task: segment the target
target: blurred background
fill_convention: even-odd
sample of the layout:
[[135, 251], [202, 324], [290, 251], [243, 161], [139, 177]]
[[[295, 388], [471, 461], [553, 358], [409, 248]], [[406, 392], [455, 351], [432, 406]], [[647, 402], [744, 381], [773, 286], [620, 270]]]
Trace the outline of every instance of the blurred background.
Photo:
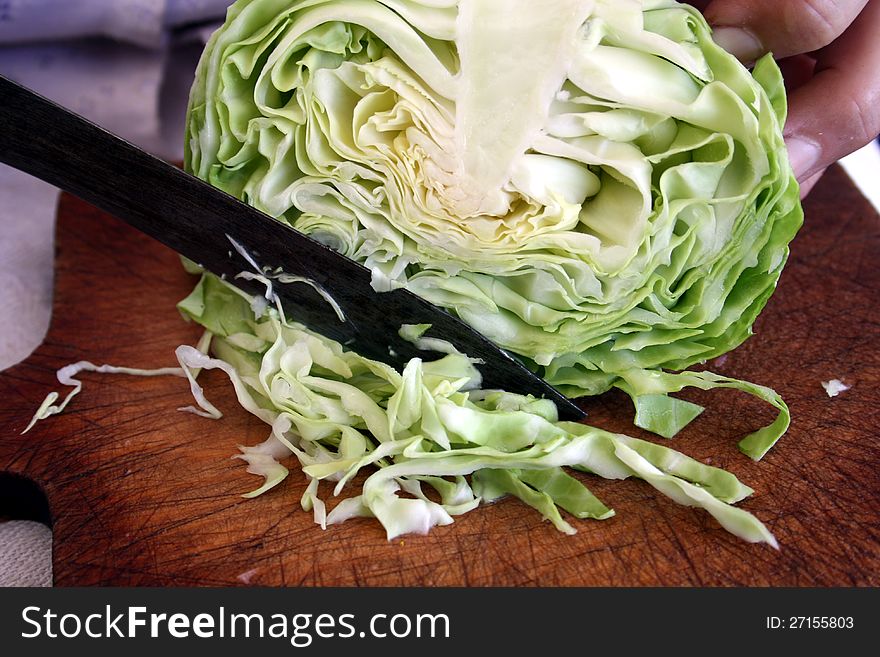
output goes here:
[[[179, 162], [183, 157], [183, 133], [187, 98], [198, 57], [208, 38], [221, 21], [231, 0], [0, 0], [0, 73], [52, 99], [165, 159]], [[58, 191], [47, 185], [0, 164], [0, 371], [26, 358], [42, 341], [50, 321], [54, 250], [53, 237]], [[32, 495], [0, 476], [0, 586], [51, 586], [51, 531], [45, 523], [18, 519], [48, 517], [47, 511], [23, 512]], [[880, 148], [876, 142], [845, 159], [844, 166], [872, 203], [880, 210]]]

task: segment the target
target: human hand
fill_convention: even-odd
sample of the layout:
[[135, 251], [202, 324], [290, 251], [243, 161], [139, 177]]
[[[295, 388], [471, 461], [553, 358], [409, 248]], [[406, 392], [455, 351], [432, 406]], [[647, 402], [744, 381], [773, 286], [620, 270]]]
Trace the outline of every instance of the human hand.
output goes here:
[[880, 133], [880, 0], [698, 0], [689, 3], [702, 11], [714, 29], [715, 40], [745, 63], [750, 64], [767, 52], [772, 52], [780, 62], [789, 92], [789, 116], [784, 131], [792, 166], [801, 185], [801, 197], [805, 196], [831, 163], [867, 144]]

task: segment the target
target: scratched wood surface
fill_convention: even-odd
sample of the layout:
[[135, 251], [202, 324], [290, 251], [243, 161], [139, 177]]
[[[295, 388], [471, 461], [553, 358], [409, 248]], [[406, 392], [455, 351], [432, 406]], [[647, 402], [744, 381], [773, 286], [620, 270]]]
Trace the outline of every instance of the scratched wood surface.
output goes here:
[[[217, 422], [174, 411], [190, 402], [187, 387], [181, 379], [83, 375], [85, 389], [65, 414], [41, 423], [28, 435], [18, 435], [39, 403], [56, 385], [56, 368], [80, 359], [139, 367], [172, 366], [175, 346], [196, 340], [200, 331], [182, 321], [173, 306], [194, 284], [169, 250], [73, 198], [63, 197], [59, 211], [56, 298], [52, 326], [44, 343], [26, 362], [0, 375], [0, 470], [30, 477], [46, 491], [54, 523], [54, 573], [60, 585], [880, 585], [880, 355], [880, 219], [839, 170], [832, 170], [807, 203], [807, 219], [777, 293], [756, 326], [756, 336], [738, 350], [709, 365], [717, 371], [772, 386], [785, 396], [794, 415], [790, 432], [760, 464], [738, 453], [735, 440], [773, 417], [762, 404], [742, 394], [722, 391], [688, 395], [709, 409], [671, 444], [684, 452], [730, 470], [757, 491], [741, 505], [761, 518], [777, 536], [782, 550], [747, 544], [727, 534], [704, 512], [678, 506], [639, 481], [607, 482], [590, 476], [590, 488], [618, 512], [610, 521], [574, 521], [580, 533], [564, 537], [518, 501], [508, 499], [471, 513], [425, 537], [411, 536], [389, 543], [375, 521], [356, 520], [322, 531], [297, 504], [306, 482], [296, 469], [280, 487], [253, 501], [239, 497], [258, 482], [232, 457], [238, 444], [263, 441], [268, 428], [238, 407], [227, 380], [211, 371], [203, 375], [206, 393], [226, 415]], [[631, 427], [627, 400], [615, 394], [585, 402], [596, 425], [649, 438]], [[853, 388], [831, 400], [819, 382], [840, 377]]]

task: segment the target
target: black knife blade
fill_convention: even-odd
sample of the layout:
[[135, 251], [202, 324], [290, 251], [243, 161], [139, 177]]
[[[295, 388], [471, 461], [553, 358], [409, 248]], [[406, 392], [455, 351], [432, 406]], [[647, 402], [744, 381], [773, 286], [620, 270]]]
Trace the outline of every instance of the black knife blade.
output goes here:
[[578, 420], [586, 415], [574, 403], [529, 370], [520, 361], [457, 318], [404, 289], [377, 294], [370, 285], [370, 272], [359, 264], [193, 176], [149, 154], [79, 116], [0, 76], [0, 162], [39, 178], [106, 211], [253, 295], [264, 294], [265, 286], [256, 281], [235, 278], [240, 272], [254, 270], [231, 241], [262, 267], [308, 278], [328, 292], [347, 318], [344, 323], [318, 291], [301, 284], [273, 283], [286, 315], [366, 356], [400, 368], [411, 358], [428, 356], [397, 334], [402, 324], [431, 324], [429, 335], [449, 340], [470, 357], [482, 360], [483, 386], [550, 399], [557, 405], [561, 419]]

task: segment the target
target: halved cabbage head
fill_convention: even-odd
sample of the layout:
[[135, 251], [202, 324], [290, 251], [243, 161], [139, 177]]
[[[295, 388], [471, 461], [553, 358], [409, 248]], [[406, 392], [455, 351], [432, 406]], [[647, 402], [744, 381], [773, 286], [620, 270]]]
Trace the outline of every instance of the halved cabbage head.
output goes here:
[[191, 98], [186, 166], [198, 176], [370, 267], [378, 290], [402, 286], [455, 313], [502, 346], [523, 357], [550, 382], [571, 395], [601, 393], [631, 371], [684, 368], [728, 351], [742, 342], [774, 288], [803, 215], [780, 131], [785, 111], [784, 87], [777, 66], [767, 57], [751, 73], [711, 40], [709, 27], [696, 9], [672, 0], [238, 0], [205, 50]]
[[[772, 390], [705, 372], [669, 373], [722, 354], [743, 342], [776, 284], [803, 214], [781, 134], [786, 104], [780, 71], [768, 56], [750, 72], [712, 41], [708, 25], [695, 8], [666, 0], [238, 0], [204, 52], [190, 100], [186, 167], [205, 180], [369, 267], [378, 291], [403, 286], [464, 319], [570, 395], [598, 394], [615, 385], [634, 397], [637, 424], [669, 438], [700, 412], [699, 406], [665, 396], [686, 386], [739, 388], [767, 400], [779, 409], [778, 420], [739, 443], [750, 457], [761, 458], [789, 424], [786, 406]], [[703, 466], [672, 450], [581, 425], [557, 423], [552, 404], [503, 392], [482, 391], [469, 360], [454, 350], [435, 364], [413, 360], [402, 372], [365, 359], [296, 325], [265, 303], [256, 303], [207, 273], [180, 309], [213, 334], [215, 359], [185, 347], [178, 354], [204, 411], [216, 416], [192, 377], [202, 368], [220, 368], [233, 378], [241, 405], [274, 427], [268, 442], [242, 451], [251, 471], [266, 477], [260, 493], [281, 481], [288, 471], [276, 459], [295, 453], [311, 482], [301, 502], [322, 525], [359, 515], [377, 516], [391, 536], [429, 528], [506, 493], [517, 496], [567, 532], [557, 506], [579, 517], [607, 518], [612, 512], [560, 468], [565, 465], [613, 478], [638, 475], [680, 503], [704, 507], [732, 532], [749, 540], [776, 543], [756, 518], [729, 506], [751, 492], [726, 473]], [[336, 493], [363, 465], [378, 465], [359, 496], [345, 500], [328, 514], [318, 494], [318, 480], [339, 480]], [[424, 496], [421, 485], [435, 488], [441, 503]]]

